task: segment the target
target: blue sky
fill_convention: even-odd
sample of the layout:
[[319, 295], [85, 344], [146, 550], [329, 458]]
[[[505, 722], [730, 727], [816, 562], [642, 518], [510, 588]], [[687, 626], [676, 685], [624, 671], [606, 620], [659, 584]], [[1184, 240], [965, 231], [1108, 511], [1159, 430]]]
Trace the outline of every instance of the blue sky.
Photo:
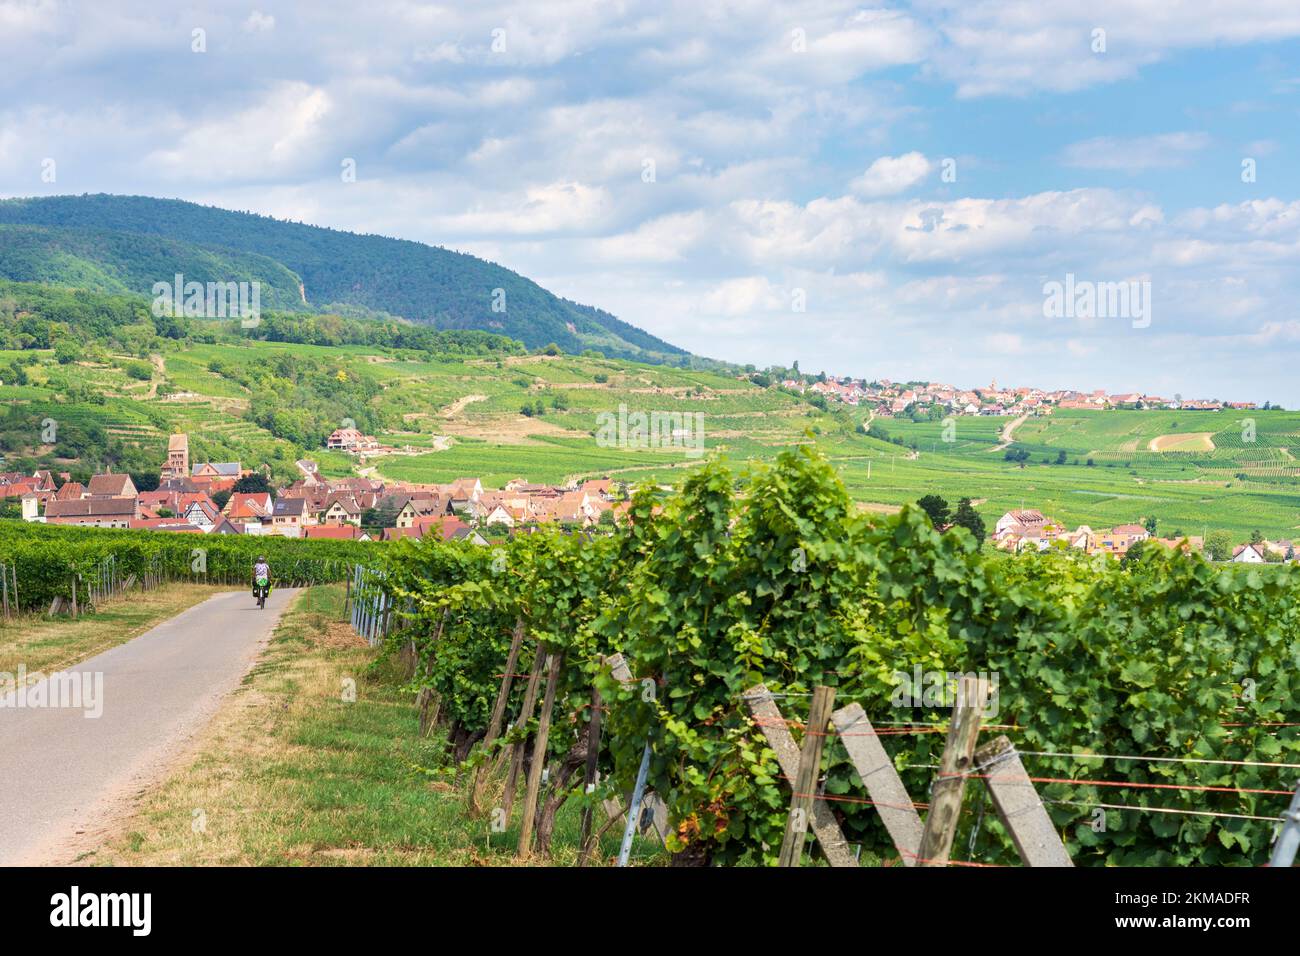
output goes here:
[[[980, 1], [877, 5], [834, 2], [489, 2], [445, 6], [396, 0], [182, 4], [0, 0], [0, 194], [11, 196], [105, 191], [166, 196], [445, 245], [487, 257], [700, 353], [760, 365], [799, 359], [804, 370], [978, 384], [998, 382], [1280, 402], [1300, 408], [1298, 128], [1300, 105], [1300, 6], [1292, 0], [1051, 3]], [[1043, 287], [1070, 274], [1091, 283], [1150, 282], [1150, 324], [1109, 317], [1046, 318]], [[356, 160], [356, 182], [339, 176], [346, 159]], [[1244, 159], [1254, 160], [1255, 181], [1242, 181]], [[40, 178], [52, 158], [55, 182]]]

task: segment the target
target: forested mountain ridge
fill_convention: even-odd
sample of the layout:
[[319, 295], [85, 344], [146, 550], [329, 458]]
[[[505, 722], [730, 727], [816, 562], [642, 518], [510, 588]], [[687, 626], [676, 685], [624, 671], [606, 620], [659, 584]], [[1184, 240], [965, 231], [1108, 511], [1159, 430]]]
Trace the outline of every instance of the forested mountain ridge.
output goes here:
[[[690, 354], [601, 310], [562, 299], [515, 272], [470, 255], [412, 241], [353, 233], [174, 200], [101, 194], [0, 200], [0, 227], [43, 227], [33, 232], [7, 230], [0, 244], [0, 278], [148, 294], [154, 282], [169, 280], [177, 270], [201, 282], [210, 274], [232, 282], [251, 276], [271, 285], [271, 301], [263, 294], [263, 307], [320, 311], [334, 305], [346, 305], [405, 318], [444, 329], [478, 329], [509, 336], [534, 349], [553, 342], [570, 353], [595, 348], [607, 355], [679, 363]], [[306, 297], [282, 295], [288, 274], [300, 279]]]
[[163, 281], [173, 284], [175, 274], [183, 274], [185, 282], [258, 282], [261, 309], [306, 310], [298, 275], [267, 256], [228, 249], [213, 249], [163, 237], [101, 229], [0, 224], [0, 278], [18, 282], [30, 282], [84, 289], [101, 293], [151, 295], [153, 283]]

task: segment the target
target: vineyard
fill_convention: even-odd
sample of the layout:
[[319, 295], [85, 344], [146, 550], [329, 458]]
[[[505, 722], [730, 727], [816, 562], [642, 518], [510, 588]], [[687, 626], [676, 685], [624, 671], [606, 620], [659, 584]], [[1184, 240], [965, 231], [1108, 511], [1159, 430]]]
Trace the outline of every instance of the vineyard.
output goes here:
[[[738, 476], [716, 459], [690, 474], [675, 494], [638, 493], [629, 527], [613, 537], [540, 531], [491, 549], [455, 543], [403, 541], [384, 552], [377, 576], [396, 614], [385, 646], [406, 661], [422, 729], [446, 738], [446, 766], [465, 785], [467, 810], [500, 829], [518, 818], [520, 853], [548, 852], [558, 810], [573, 801], [584, 808], [587, 840], [642, 778], [666, 809], [669, 850], [676, 865], [776, 863], [790, 811], [792, 785], [746, 695], [760, 684], [779, 706], [780, 724], [801, 736], [815, 687], [834, 688], [837, 705], [858, 703], [920, 813], [926, 812], [953, 704], [950, 684], [923, 689], [921, 674], [991, 674], [995, 711], [986, 724], [1012, 741], [1075, 865], [1258, 865], [1267, 857], [1300, 767], [1299, 574], [1291, 567], [1228, 568], [1153, 548], [1128, 564], [1054, 554], [990, 561], [963, 529], [941, 534], [913, 507], [886, 519], [861, 514], [824, 457], [804, 446]], [[847, 735], [828, 733], [809, 797], [833, 819], [861, 865], [905, 864], [846, 747]], [[969, 786], [956, 828], [953, 863], [1008, 866], [1019, 860], [1009, 833], [986, 805], [985, 787]], [[825, 861], [826, 847], [808, 842], [813, 858]]]
[[376, 544], [340, 541], [308, 541], [266, 536], [218, 535], [200, 536], [143, 531], [52, 526], [15, 521], [0, 521], [0, 561], [9, 595], [4, 606], [10, 611], [44, 611], [57, 599], [82, 607], [93, 603], [96, 594], [107, 587], [101, 580], [106, 562], [112, 563], [113, 590], [128, 580], [157, 583], [171, 579], [242, 586], [251, 579], [251, 569], [258, 554], [267, 556], [280, 586], [295, 586], [345, 580], [352, 565], [374, 557]]

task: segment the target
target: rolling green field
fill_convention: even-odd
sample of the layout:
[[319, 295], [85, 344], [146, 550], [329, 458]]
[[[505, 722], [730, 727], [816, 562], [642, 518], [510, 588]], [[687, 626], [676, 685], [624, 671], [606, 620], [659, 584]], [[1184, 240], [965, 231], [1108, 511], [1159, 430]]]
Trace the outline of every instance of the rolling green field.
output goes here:
[[[251, 341], [242, 344], [181, 344], [150, 359], [156, 369], [150, 382], [126, 372], [131, 355], [61, 365], [45, 353], [23, 386], [0, 384], [0, 401], [35, 425], [46, 416], [101, 431], [107, 440], [146, 447], [161, 457], [167, 433], [189, 431], [194, 460], [277, 461], [281, 466], [305, 455], [318, 461], [326, 475], [356, 474], [360, 463], [347, 455], [299, 445], [250, 420], [251, 393], [232, 374], [250, 363], [281, 356], [327, 363], [343, 380], [365, 384], [374, 397], [348, 414], [370, 413], [384, 422], [376, 435], [402, 453], [368, 460], [366, 474], [428, 483], [474, 475], [491, 487], [519, 477], [542, 483], [609, 474], [629, 481], [677, 482], [701, 460], [680, 447], [602, 447], [596, 437], [600, 415], [627, 412], [703, 414], [705, 450], [737, 461], [766, 460], [795, 442], [813, 442], [832, 459], [852, 494], [866, 506], [896, 507], [929, 493], [972, 497], [989, 524], [1010, 507], [1036, 507], [1062, 521], [1099, 528], [1156, 517], [1160, 534], [1199, 534], [1221, 527], [1243, 538], [1256, 529], [1271, 538], [1290, 538], [1300, 525], [1300, 412], [1058, 411], [1017, 424], [1009, 449], [1000, 440], [1006, 417], [958, 417], [948, 429], [942, 422], [876, 419], [889, 441], [863, 434], [866, 409], [819, 410], [800, 397], [721, 374], [593, 357], [430, 358], [360, 346], [331, 347]], [[1007, 461], [1007, 451], [1029, 455], [1025, 461]]]
[[[879, 466], [868, 480], [856, 463], [845, 469], [845, 479], [856, 496], [867, 500], [894, 501], [925, 493], [952, 494], [955, 487], [984, 500], [982, 514], [999, 514], [1011, 507], [1035, 507], [1071, 525], [1085, 523], [1096, 528], [1157, 517], [1159, 534], [1198, 534], [1220, 527], [1243, 536], [1256, 529], [1268, 536], [1289, 538], [1300, 525], [1300, 469], [1300, 413], [1279, 411], [1227, 412], [1115, 411], [1059, 410], [1048, 416], [1029, 419], [1014, 430], [1012, 448], [1030, 453], [1023, 466], [1005, 460], [1005, 450], [997, 450], [995, 421], [1005, 425], [1006, 419], [956, 419], [956, 441], [943, 443], [938, 423], [886, 422], [889, 433], [917, 446], [918, 458]], [[1210, 434], [1213, 450], [1150, 451], [1151, 442], [1163, 435]], [[1063, 450], [1066, 463], [1056, 464]]]

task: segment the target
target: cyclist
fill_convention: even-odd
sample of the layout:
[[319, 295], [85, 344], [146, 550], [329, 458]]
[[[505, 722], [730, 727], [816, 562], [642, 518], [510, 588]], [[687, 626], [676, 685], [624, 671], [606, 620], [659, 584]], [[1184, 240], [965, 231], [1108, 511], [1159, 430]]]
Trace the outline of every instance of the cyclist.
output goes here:
[[270, 577], [270, 568], [264, 556], [258, 556], [253, 570], [254, 586], [253, 590], [259, 601], [259, 606], [262, 606], [269, 591]]

